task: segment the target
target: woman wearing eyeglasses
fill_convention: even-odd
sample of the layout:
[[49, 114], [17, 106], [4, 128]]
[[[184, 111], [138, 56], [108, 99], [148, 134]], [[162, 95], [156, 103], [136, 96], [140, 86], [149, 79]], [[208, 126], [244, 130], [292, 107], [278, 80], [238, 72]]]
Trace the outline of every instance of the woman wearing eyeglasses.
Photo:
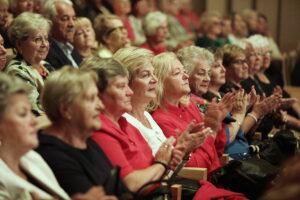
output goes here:
[[48, 34], [51, 26], [48, 20], [47, 20], [39, 14], [25, 12], [21, 14], [16, 18], [14, 20], [8, 30], [8, 36], [16, 51], [16, 57], [9, 62], [5, 70], [8, 73], [16, 76], [22, 79], [31, 86], [32, 89], [29, 95], [33, 110], [38, 114], [42, 114], [43, 110], [39, 101], [39, 95], [42, 91], [45, 79], [52, 70], [53, 72], [53, 67], [48, 63], [44, 60], [48, 53], [49, 49]]
[[115, 15], [109, 14], [100, 14], [95, 18], [93, 26], [94, 26], [95, 31], [96, 35], [96, 39], [100, 44], [99, 51], [98, 49], [97, 55], [98, 55], [103, 58], [107, 58], [112, 57], [113, 54], [119, 49], [125, 47], [129, 47], [130, 45], [130, 41], [128, 38], [127, 31], [123, 23], [119, 17]]

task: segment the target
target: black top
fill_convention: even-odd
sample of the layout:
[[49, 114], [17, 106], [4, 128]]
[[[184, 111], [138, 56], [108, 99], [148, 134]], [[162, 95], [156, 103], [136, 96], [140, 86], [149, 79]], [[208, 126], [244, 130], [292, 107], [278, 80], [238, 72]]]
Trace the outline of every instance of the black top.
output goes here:
[[236, 85], [232, 82], [230, 81], [226, 81], [226, 83], [222, 85], [220, 89], [219, 88], [219, 92], [221, 92], [225, 94], [229, 92], [233, 92], [240, 89], [240, 87]]
[[[50, 39], [51, 43], [49, 50], [49, 52], [45, 60], [51, 64], [55, 69], [58, 69], [64, 66], [65, 65], [71, 65], [72, 67], [72, 63], [68, 58], [63, 52], [62, 50], [55, 41], [54, 39]], [[82, 58], [76, 49], [74, 48], [71, 54], [72, 57], [77, 64], [79, 66], [82, 61]]]
[[263, 95], [264, 92], [263, 89], [259, 83], [256, 77], [253, 78], [255, 79], [249, 78], [241, 82], [242, 88], [244, 88], [247, 93], [250, 93], [251, 92], [251, 88], [254, 84], [256, 92], [259, 95]]
[[[85, 193], [92, 187], [102, 185], [105, 189], [107, 193], [111, 193], [111, 183], [113, 178], [110, 174], [113, 168], [109, 160], [99, 146], [91, 139], [87, 139], [87, 149], [84, 150], [78, 149], [53, 136], [39, 133], [39, 137], [40, 145], [36, 150], [45, 160], [53, 171], [61, 187], [71, 196], [76, 193]], [[128, 191], [128, 190], [121, 180], [116, 185], [114, 195], [119, 196], [123, 193]]]

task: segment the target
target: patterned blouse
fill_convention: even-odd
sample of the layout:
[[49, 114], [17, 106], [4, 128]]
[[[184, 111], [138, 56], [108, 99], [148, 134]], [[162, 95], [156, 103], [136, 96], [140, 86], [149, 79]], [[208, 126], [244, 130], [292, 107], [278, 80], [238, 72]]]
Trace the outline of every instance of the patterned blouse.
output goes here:
[[45, 61], [41, 61], [40, 66], [40, 72], [35, 68], [33, 67], [23, 59], [17, 56], [17, 57], [8, 62], [6, 69], [4, 70], [9, 74], [14, 75], [20, 78], [30, 85], [32, 89], [29, 95], [30, 103], [31, 101], [33, 111], [39, 113], [44, 110], [43, 109], [40, 102], [40, 94], [42, 90], [44, 85], [44, 81], [49, 74], [50, 72], [54, 71], [54, 69], [49, 63]]

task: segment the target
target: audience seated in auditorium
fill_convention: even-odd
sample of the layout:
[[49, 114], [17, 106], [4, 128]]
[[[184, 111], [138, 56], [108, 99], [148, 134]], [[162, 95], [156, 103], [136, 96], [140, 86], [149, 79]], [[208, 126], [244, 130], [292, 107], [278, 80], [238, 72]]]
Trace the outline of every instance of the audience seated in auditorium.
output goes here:
[[98, 83], [99, 95], [105, 107], [102, 114], [98, 118], [102, 123], [101, 129], [93, 134], [92, 138], [98, 143], [110, 160], [113, 165], [121, 167], [120, 177], [131, 191], [135, 192], [146, 183], [150, 181], [158, 180], [163, 177], [168, 168], [174, 169], [182, 159], [182, 152], [173, 149], [174, 138], [170, 138], [163, 142], [161, 146], [153, 158], [152, 154], [152, 150], [137, 129], [126, 121], [126, 119], [121, 115], [132, 110], [131, 99], [133, 92], [128, 85], [128, 71], [117, 61], [111, 58], [104, 59], [97, 57], [91, 57], [82, 64], [82, 68], [92, 69], [97, 72], [99, 79]]
[[[149, 104], [156, 96], [157, 78], [153, 73], [154, 69], [151, 63], [153, 56], [151, 51], [141, 48], [132, 47], [120, 49], [114, 56], [114, 58], [119, 61], [128, 69], [129, 75], [129, 86], [133, 92], [131, 99], [132, 109], [130, 112], [123, 114], [127, 121], [137, 128], [146, 141], [152, 149], [152, 155], [154, 156], [163, 142], [167, 139], [166, 138], [161, 129], [146, 110]], [[187, 155], [203, 143], [206, 137], [202, 130], [194, 133], [194, 129], [188, 129], [180, 135], [175, 148], [183, 151]]]
[[110, 172], [113, 167], [102, 150], [99, 147], [90, 137], [93, 132], [97, 130], [103, 125], [99, 119], [98, 116], [103, 108], [103, 104], [98, 97], [98, 90], [96, 86], [97, 76], [94, 72], [75, 69], [68, 65], [60, 70], [53, 72], [45, 83], [45, 89], [42, 95], [42, 103], [48, 116], [52, 123], [51, 125], [39, 133], [40, 146], [35, 150], [43, 157], [50, 167], [55, 175], [61, 187], [71, 196], [77, 193], [85, 193], [95, 186], [103, 186], [106, 192], [117, 192], [113, 194], [117, 196], [128, 190], [121, 181], [115, 184], [116, 191], [113, 191], [113, 185], [109, 185], [111, 176]]
[[71, 0], [48, 0], [45, 5], [45, 15], [48, 19], [52, 21], [51, 36], [51, 42], [50, 49], [48, 55], [46, 59], [55, 69], [58, 69], [65, 65], [70, 65], [76, 68], [81, 63], [82, 59], [77, 50], [70, 44], [73, 40], [74, 34], [74, 30], [76, 14], [73, 8]]
[[[39, 145], [36, 130], [37, 121], [31, 111], [31, 106], [27, 96], [30, 89], [24, 82], [16, 78], [0, 72], [0, 81], [1, 89], [0, 96], [1, 101], [0, 120], [0, 183], [1, 186], [0, 193], [0, 199], [29, 200], [36, 199], [53, 199], [57, 198], [65, 200], [70, 199], [67, 193], [62, 189], [50, 168], [40, 155], [32, 150]], [[98, 186], [92, 188], [84, 194], [77, 194], [72, 196], [72, 200], [100, 199], [103, 200], [117, 200], [111, 196], [106, 196], [102, 187]]]
[[39, 14], [25, 12], [17, 16], [12, 23], [8, 30], [8, 35], [12, 44], [14, 45], [16, 52], [16, 57], [9, 61], [5, 70], [6, 72], [24, 80], [32, 89], [29, 95], [29, 98], [31, 102], [32, 108], [38, 116], [43, 113], [43, 109], [40, 103], [39, 96], [43, 89], [44, 81], [50, 72], [54, 70], [50, 64], [44, 60], [48, 54], [49, 48], [48, 34], [50, 30], [50, 22]]
[[130, 41], [127, 36], [127, 31], [123, 24], [123, 23], [119, 17], [115, 15], [109, 14], [99, 14], [95, 19], [93, 23], [94, 28], [96, 35], [96, 40], [97, 40], [99, 44], [99, 48], [97, 52], [96, 53], [99, 57], [106, 58], [112, 57], [113, 54], [119, 49], [125, 47], [129, 47], [130, 45]]

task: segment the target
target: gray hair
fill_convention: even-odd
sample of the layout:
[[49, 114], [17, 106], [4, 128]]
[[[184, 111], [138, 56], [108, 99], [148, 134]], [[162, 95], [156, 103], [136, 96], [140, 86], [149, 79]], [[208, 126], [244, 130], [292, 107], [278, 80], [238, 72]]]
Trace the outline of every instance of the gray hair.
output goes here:
[[255, 48], [269, 47], [270, 44], [269, 43], [268, 39], [265, 37], [259, 34], [254, 34], [256, 35], [253, 35], [246, 39], [246, 41], [250, 43]]
[[57, 11], [55, 3], [58, 2], [62, 2], [67, 4], [73, 6], [73, 5], [72, 1], [68, 0], [47, 0], [47, 1], [44, 7], [44, 16], [48, 19], [52, 21], [54, 20], [57, 14]]
[[156, 33], [156, 29], [164, 23], [167, 22], [167, 16], [161, 12], [159, 11], [154, 11], [156, 12], [151, 12], [146, 15], [143, 20], [142, 23], [145, 34], [149, 36], [154, 35]]
[[15, 94], [19, 94], [19, 93], [28, 95], [30, 91], [30, 87], [24, 82], [20, 79], [14, 76], [11, 76], [5, 73], [1, 72], [0, 73], [0, 120], [2, 120], [4, 116], [6, 108], [7, 108], [8, 104], [7, 100], [11, 95]]
[[29, 37], [31, 33], [37, 30], [44, 29], [49, 33], [51, 25], [51, 22], [42, 16], [42, 15], [34, 13], [24, 12], [17, 16], [9, 27], [8, 30], [8, 36], [11, 42], [14, 46], [17, 39], [25, 40]]
[[212, 66], [214, 62], [215, 61], [214, 56], [210, 51], [204, 48], [194, 46], [191, 46], [180, 49], [177, 53], [177, 56], [183, 65], [188, 75], [190, 75], [193, 71], [198, 62], [205, 62], [210, 66]]

